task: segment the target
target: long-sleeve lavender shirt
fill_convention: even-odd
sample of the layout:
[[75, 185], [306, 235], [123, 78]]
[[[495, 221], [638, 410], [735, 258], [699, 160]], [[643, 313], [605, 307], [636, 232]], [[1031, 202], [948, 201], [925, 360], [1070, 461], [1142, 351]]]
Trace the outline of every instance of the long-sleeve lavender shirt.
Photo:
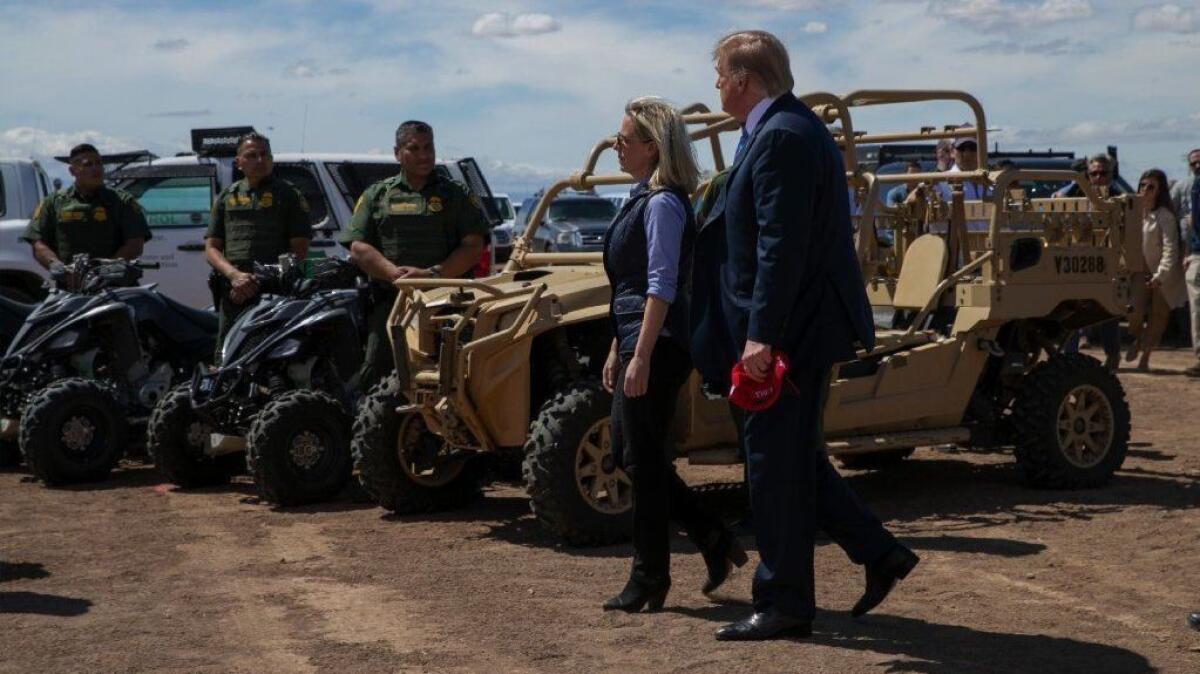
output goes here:
[[[648, 293], [668, 303], [674, 302], [678, 286], [679, 264], [683, 234], [687, 216], [685, 206], [675, 194], [663, 191], [651, 196], [647, 204], [645, 216], [645, 232], [648, 255]], [[637, 189], [647, 189], [646, 184], [640, 184]]]

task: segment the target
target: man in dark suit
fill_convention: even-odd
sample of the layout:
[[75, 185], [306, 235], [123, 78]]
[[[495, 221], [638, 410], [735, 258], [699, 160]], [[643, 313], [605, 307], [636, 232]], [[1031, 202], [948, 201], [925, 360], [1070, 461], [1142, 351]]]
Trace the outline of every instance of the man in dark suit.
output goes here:
[[744, 433], [753, 517], [760, 562], [753, 583], [754, 614], [717, 631], [718, 640], [746, 640], [810, 634], [815, 610], [813, 558], [815, 530], [822, 529], [857, 563], [866, 566], [867, 588], [853, 611], [856, 617], [874, 608], [915, 565], [918, 557], [899, 543], [859, 501], [830, 464], [824, 449], [821, 416], [833, 363], [854, 358], [856, 344], [869, 349], [874, 343], [873, 320], [853, 247], [847, 184], [840, 152], [824, 123], [791, 93], [793, 83], [786, 48], [770, 33], [754, 31], [731, 34], [718, 43], [713, 53], [723, 109], [744, 124], [743, 138], [722, 194], [699, 234], [694, 261], [693, 358], [704, 379], [727, 384], [732, 366], [740, 360], [751, 378], [767, 377], [774, 353], [785, 353], [791, 361], [790, 385], [771, 409], [745, 414]]

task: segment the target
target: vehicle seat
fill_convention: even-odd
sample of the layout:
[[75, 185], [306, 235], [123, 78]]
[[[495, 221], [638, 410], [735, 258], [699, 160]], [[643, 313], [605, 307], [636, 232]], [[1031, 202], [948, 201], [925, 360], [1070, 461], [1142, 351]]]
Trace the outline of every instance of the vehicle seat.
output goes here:
[[215, 334], [218, 328], [218, 317], [216, 312], [192, 308], [160, 293], [160, 296], [166, 305], [181, 317], [194, 325], [202, 331]]
[[[946, 241], [940, 236], [933, 234], [925, 234], [914, 240], [905, 253], [903, 263], [893, 296], [893, 305], [896, 309], [917, 312], [924, 308], [944, 279], [949, 253]], [[906, 330], [876, 330], [876, 346], [871, 353], [879, 352], [932, 341], [935, 336], [925, 331], [915, 331], [906, 337]]]

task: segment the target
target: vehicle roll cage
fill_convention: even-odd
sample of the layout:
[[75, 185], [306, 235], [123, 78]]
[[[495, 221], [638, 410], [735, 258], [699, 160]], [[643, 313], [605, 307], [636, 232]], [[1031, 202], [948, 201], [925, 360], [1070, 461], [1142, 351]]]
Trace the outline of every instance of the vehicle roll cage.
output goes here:
[[[849, 184], [867, 192], [859, 222], [872, 223], [881, 208], [878, 195], [880, 189], [915, 180], [949, 183], [956, 203], [961, 203], [962, 185], [969, 181], [995, 187], [990, 201], [996, 209], [1003, 209], [1009, 186], [1021, 180], [1057, 180], [1076, 183], [1094, 210], [1106, 210], [1110, 208], [1080, 174], [1068, 171], [1009, 169], [998, 172], [982, 170], [968, 172], [879, 175], [864, 171], [858, 161], [856, 148], [859, 144], [908, 142], [968, 138], [975, 140], [980, 166], [986, 165], [988, 153], [986, 117], [979, 101], [967, 92], [952, 90], [882, 90], [869, 89], [855, 91], [842, 96], [826, 92], [812, 92], [799, 96], [831, 129], [842, 152]], [[589, 152], [581, 169], [547, 187], [530, 214], [523, 232], [513, 240], [513, 252], [503, 271], [511, 272], [547, 265], [597, 263], [602, 255], [594, 252], [554, 253], [533, 252], [532, 245], [534, 235], [543, 222], [551, 202], [564, 190], [589, 191], [600, 186], [633, 184], [633, 177], [625, 173], [597, 174], [596, 167], [605, 152], [615, 148], [615, 135], [599, 140]], [[922, 127], [915, 131], [872, 133], [855, 130], [851, 112], [856, 108], [941, 101], [962, 103], [974, 121], [966, 126]], [[726, 113], [712, 111], [704, 103], [694, 103], [680, 110], [693, 143], [708, 140], [713, 165], [718, 172], [727, 168], [720, 142], [720, 134], [739, 130], [741, 124]], [[449, 285], [443, 279], [430, 283], [400, 280], [394, 283], [400, 290]], [[1000, 224], [998, 218], [991, 218], [989, 241], [995, 241]], [[860, 259], [864, 254], [862, 247], [874, 242], [873, 235], [868, 242], [860, 241]], [[952, 213], [960, 212], [961, 207], [952, 204]]]

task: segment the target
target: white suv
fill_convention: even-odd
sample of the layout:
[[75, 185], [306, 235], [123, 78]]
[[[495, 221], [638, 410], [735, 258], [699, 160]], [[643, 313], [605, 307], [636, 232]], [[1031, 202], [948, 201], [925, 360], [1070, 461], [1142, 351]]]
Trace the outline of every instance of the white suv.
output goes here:
[[[141, 164], [129, 164], [110, 173], [108, 180], [134, 195], [144, 209], [154, 237], [146, 244], [142, 260], [161, 263], [161, 269], [146, 272], [146, 282], [158, 282], [167, 296], [197, 308], [212, 305], [207, 283], [209, 269], [203, 253], [203, 237], [209, 222], [212, 199], [223, 189], [242, 176], [233, 163], [237, 138], [251, 127], [192, 130], [193, 154], [166, 158], [156, 158]], [[290, 182], [305, 196], [310, 206], [314, 234], [309, 256], [346, 255], [346, 251], [337, 244], [337, 232], [347, 224], [358, 197], [368, 185], [398, 173], [398, 165], [393, 156], [364, 154], [280, 153], [274, 154], [274, 175]], [[481, 197], [490, 225], [501, 220], [491, 204], [490, 191], [474, 158], [438, 162], [438, 172], [461, 182]], [[491, 265], [490, 256], [481, 266], [481, 270]]]
[[[213, 304], [207, 284], [209, 269], [205, 259], [203, 238], [209, 222], [212, 201], [221, 190], [242, 176], [233, 163], [237, 138], [252, 127], [192, 130], [193, 153], [160, 159], [144, 151], [104, 156], [107, 165], [119, 164], [109, 169], [105, 180], [133, 194], [144, 209], [153, 237], [145, 246], [143, 261], [160, 263], [161, 269], [145, 271], [144, 282], [157, 284], [170, 298], [200, 309]], [[337, 232], [346, 226], [359, 195], [369, 185], [399, 172], [394, 157], [383, 155], [315, 153], [277, 153], [274, 158], [274, 175], [289, 181], [303, 193], [310, 205], [314, 237], [309, 251], [312, 257], [331, 255], [345, 257], [346, 252], [337, 242]], [[0, 178], [4, 201], [0, 205], [0, 217], [16, 216], [20, 219], [0, 221], [0, 292], [26, 302], [42, 297], [44, 270], [33, 260], [29, 245], [19, 239], [35, 206], [50, 193], [44, 173], [36, 163], [28, 160], [0, 160]], [[463, 183], [481, 198], [490, 226], [501, 222], [485, 179], [473, 158], [440, 161], [436, 170]], [[490, 245], [476, 273], [486, 275], [493, 261]]]
[[0, 295], [23, 302], [31, 302], [43, 295], [41, 287], [44, 279], [42, 267], [33, 260], [29, 245], [18, 238], [24, 233], [31, 215], [40, 201], [50, 194], [51, 190], [49, 180], [38, 162], [28, 159], [12, 159], [2, 158], [0, 162]]

